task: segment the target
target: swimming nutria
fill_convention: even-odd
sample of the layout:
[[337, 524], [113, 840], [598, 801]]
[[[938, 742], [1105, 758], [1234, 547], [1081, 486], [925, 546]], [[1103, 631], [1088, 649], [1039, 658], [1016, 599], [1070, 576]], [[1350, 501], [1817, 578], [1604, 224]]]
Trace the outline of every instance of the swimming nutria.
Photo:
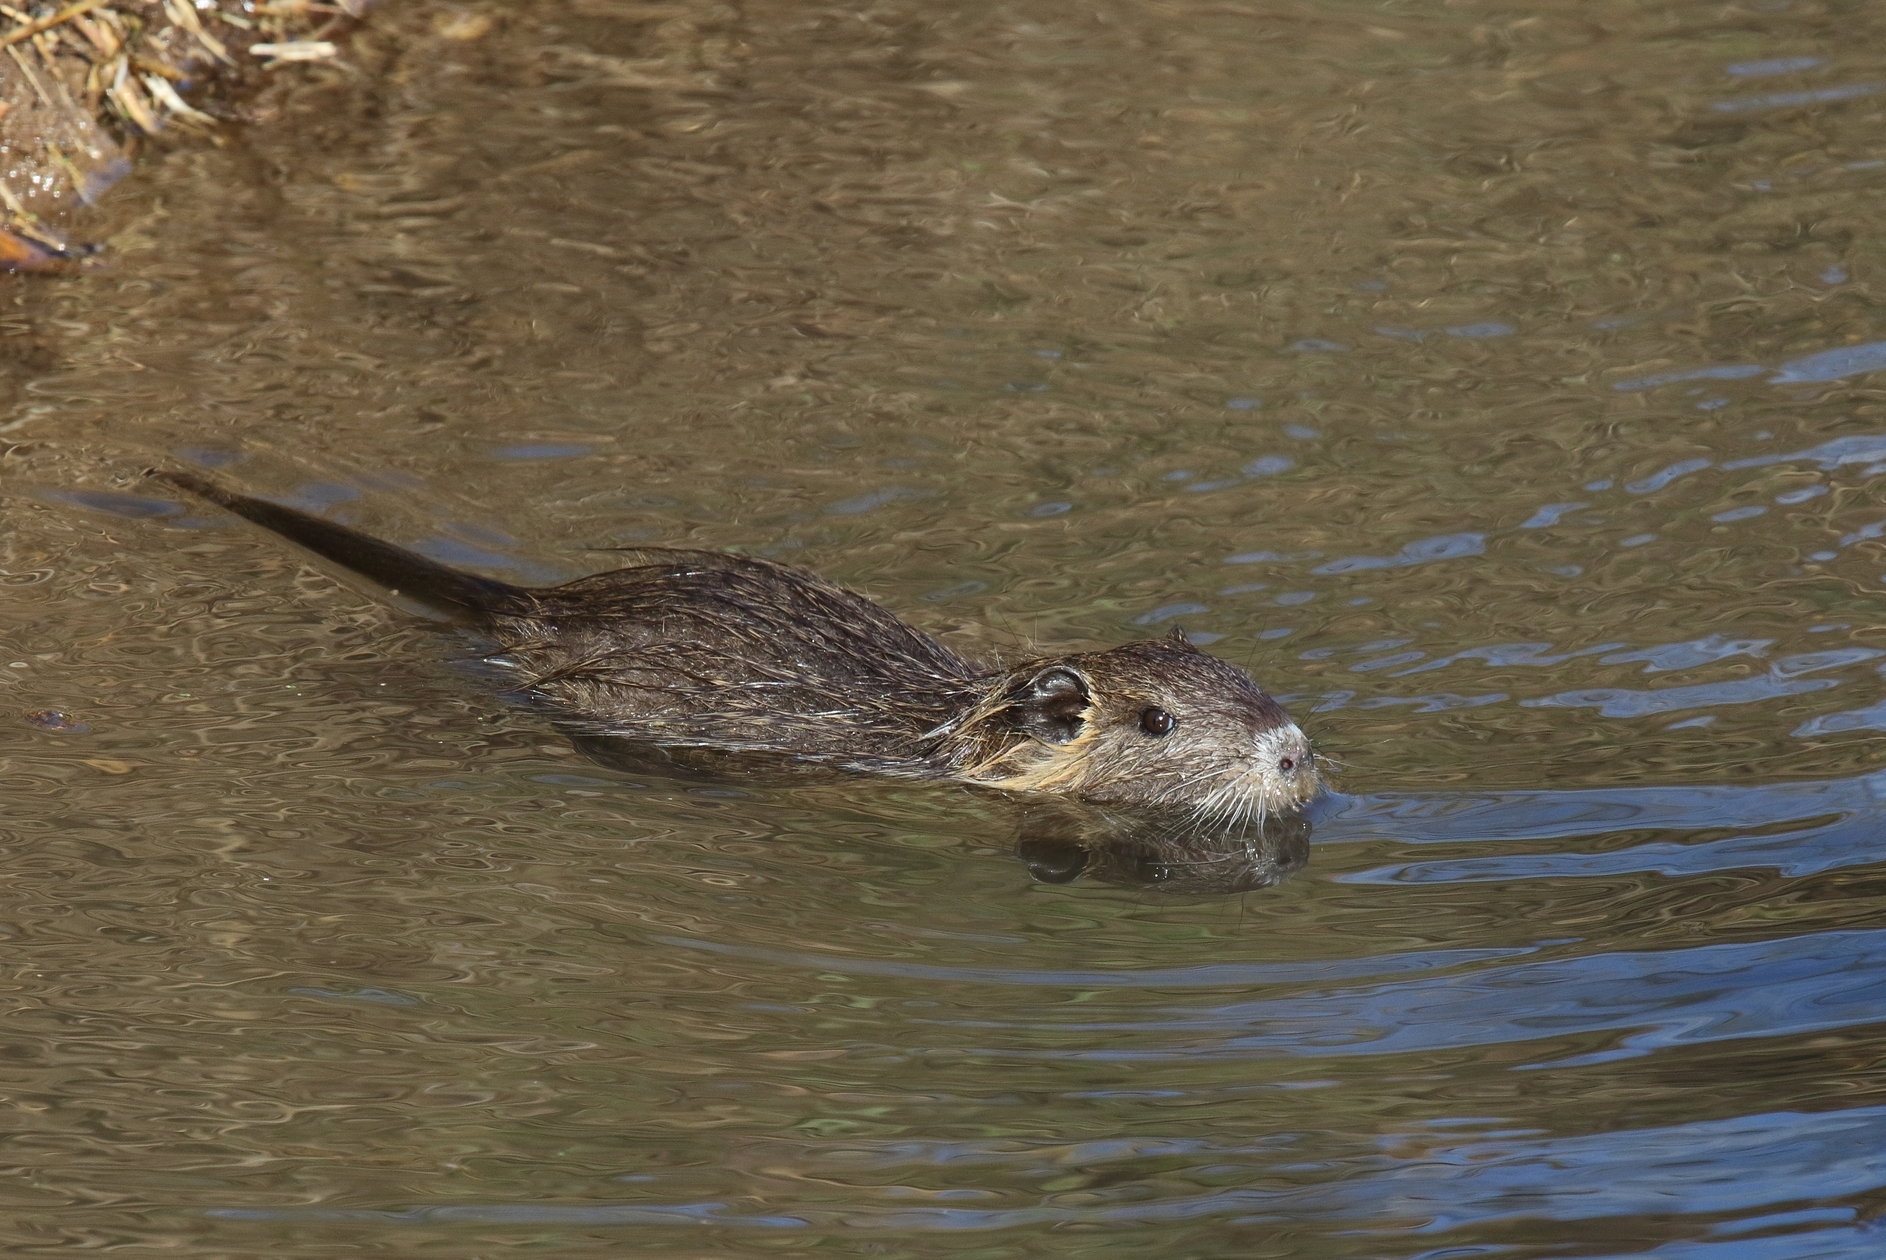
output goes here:
[[488, 659], [523, 679], [522, 688], [573, 730], [668, 748], [763, 754], [849, 770], [1191, 810], [1202, 825], [1238, 824], [1302, 804], [1315, 795], [1320, 782], [1308, 741], [1279, 705], [1242, 670], [1200, 651], [1180, 633], [1095, 652], [1039, 659], [1004, 668], [981, 668], [873, 603], [800, 569], [725, 553], [655, 548], [641, 550], [642, 563], [548, 588], [525, 588], [461, 572], [327, 520], [229, 491], [193, 473], [157, 472], [152, 476], [203, 497], [490, 637], [497, 645]]

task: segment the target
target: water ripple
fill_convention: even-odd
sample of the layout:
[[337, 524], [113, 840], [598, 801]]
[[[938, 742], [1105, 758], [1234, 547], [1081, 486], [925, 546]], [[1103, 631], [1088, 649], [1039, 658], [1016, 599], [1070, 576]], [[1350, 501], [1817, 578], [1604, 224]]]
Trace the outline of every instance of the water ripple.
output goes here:
[[[922, 1232], [997, 1231], [1053, 1225], [1117, 1226], [1216, 1220], [1232, 1225], [1374, 1218], [1399, 1224], [1360, 1227], [1366, 1235], [1400, 1231], [1413, 1221], [1416, 1234], [1433, 1235], [1501, 1221], [1580, 1221], [1648, 1215], [1660, 1218], [1750, 1212], [1776, 1205], [1866, 1194], [1886, 1185], [1886, 1165], [1875, 1157], [1886, 1136], [1886, 1107], [1860, 1107], [1833, 1113], [1774, 1111], [1730, 1119], [1561, 1137], [1500, 1135], [1442, 1141], [1440, 1133], [1385, 1135], [1378, 1151], [1354, 1154], [1328, 1171], [1338, 1174], [1318, 1183], [1142, 1195], [1137, 1202], [1091, 1205], [1078, 1196], [1046, 1195], [1032, 1205], [1004, 1208], [899, 1206], [864, 1200], [804, 1204], [791, 1213], [753, 1213], [714, 1201], [669, 1204], [590, 1202], [471, 1203], [407, 1208], [212, 1208], [204, 1215], [228, 1222], [362, 1224], [394, 1228], [436, 1224], [587, 1226], [712, 1225], [730, 1229], [887, 1230]], [[1764, 1250], [1759, 1244], [1724, 1256], [1816, 1256], [1841, 1253]], [[1245, 1150], [1194, 1150], [1178, 1152], [1218, 1163]], [[1666, 1254], [1711, 1257], [1702, 1242]], [[1876, 1228], [1841, 1231], [1851, 1238], [1878, 1238]], [[1287, 1171], [1288, 1152], [1281, 1152], [1273, 1176]]]
[[[1055, 1022], [1016, 1020], [951, 1020], [954, 1026], [1079, 1033], [1091, 1043], [1041, 1050], [988, 1046], [979, 1053], [1002, 1057], [1134, 1062], [1265, 1057], [1315, 1058], [1417, 1054], [1548, 1040], [1553, 1047], [1614, 1033], [1603, 1048], [1513, 1064], [1516, 1068], [1567, 1067], [1638, 1057], [1679, 1046], [1864, 1028], [1886, 1021], [1886, 930], [1824, 932], [1774, 940], [1655, 951], [1623, 951], [1485, 967], [1434, 978], [1212, 1006], [1171, 1007], [1156, 1017]], [[1125, 1038], [1146, 1038], [1161, 1044], [1135, 1047]]]
[[1310, 983], [1458, 967], [1491, 959], [1514, 957], [1534, 952], [1528, 947], [1432, 950], [1372, 958], [1265, 964], [1217, 963], [1174, 968], [1149, 968], [1112, 971], [953, 966], [886, 959], [871, 959], [809, 953], [674, 936], [650, 937], [656, 944], [837, 975], [874, 975], [953, 983], [1113, 989], [1186, 989]]

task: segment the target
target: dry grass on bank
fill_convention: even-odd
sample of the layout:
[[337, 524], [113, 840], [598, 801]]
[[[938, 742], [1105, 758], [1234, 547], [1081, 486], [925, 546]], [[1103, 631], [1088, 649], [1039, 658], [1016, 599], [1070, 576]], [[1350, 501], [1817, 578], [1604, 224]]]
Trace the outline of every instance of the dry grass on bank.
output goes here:
[[67, 3], [0, 4], [0, 103], [0, 267], [17, 270], [59, 263], [74, 256], [63, 227], [72, 209], [92, 201], [127, 171], [140, 143], [173, 128], [210, 129], [233, 115], [231, 103], [246, 81], [295, 63], [330, 60], [338, 55], [336, 40], [360, 17], [369, 0], [73, 0]]

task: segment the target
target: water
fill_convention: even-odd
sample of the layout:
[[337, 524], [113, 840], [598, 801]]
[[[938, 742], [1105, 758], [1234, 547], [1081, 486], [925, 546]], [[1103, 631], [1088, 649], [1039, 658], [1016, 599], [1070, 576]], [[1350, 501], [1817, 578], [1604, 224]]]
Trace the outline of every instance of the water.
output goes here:
[[[251, 129], [156, 156], [102, 208], [103, 270], [17, 282], [0, 317], [2, 842], [7, 1142], [0, 1233], [7, 1249], [222, 1255], [1571, 1256], [1746, 1260], [1877, 1255], [1885, 1165], [1880, 729], [1886, 729], [1886, 377], [1882, 14], [1867, 4], [1426, 6], [1059, 3], [821, 6], [514, 0], [489, 25], [425, 5], [390, 6], [344, 67], [281, 76]], [[1303, 854], [1257, 854], [1275, 886], [1216, 896], [1188, 876], [1225, 856], [1032, 848], [1009, 806], [909, 784], [711, 785], [598, 766], [480, 681], [452, 640], [241, 523], [138, 486], [143, 467], [181, 462], [517, 581], [576, 576], [638, 542], [735, 548], [814, 566], [982, 656], [1101, 646], [1179, 626], [1264, 679], [1342, 767]]]

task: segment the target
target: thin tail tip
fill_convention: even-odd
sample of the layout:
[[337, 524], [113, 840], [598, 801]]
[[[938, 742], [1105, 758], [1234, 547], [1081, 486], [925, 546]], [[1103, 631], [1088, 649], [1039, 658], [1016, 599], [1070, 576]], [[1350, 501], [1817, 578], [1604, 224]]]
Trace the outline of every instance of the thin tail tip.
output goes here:
[[499, 610], [519, 605], [526, 598], [521, 590], [505, 582], [466, 573], [347, 526], [281, 503], [255, 498], [227, 489], [197, 472], [154, 468], [146, 470], [145, 477], [180, 489], [249, 520], [299, 546], [455, 620], [475, 624], [485, 622]]
[[157, 467], [148, 467], [140, 474], [143, 479], [160, 481], [181, 486], [190, 487], [210, 484], [207, 479], [188, 471]]
[[189, 471], [153, 467], [145, 469], [142, 475], [145, 480], [158, 481], [219, 504], [226, 504], [232, 494], [208, 478]]

